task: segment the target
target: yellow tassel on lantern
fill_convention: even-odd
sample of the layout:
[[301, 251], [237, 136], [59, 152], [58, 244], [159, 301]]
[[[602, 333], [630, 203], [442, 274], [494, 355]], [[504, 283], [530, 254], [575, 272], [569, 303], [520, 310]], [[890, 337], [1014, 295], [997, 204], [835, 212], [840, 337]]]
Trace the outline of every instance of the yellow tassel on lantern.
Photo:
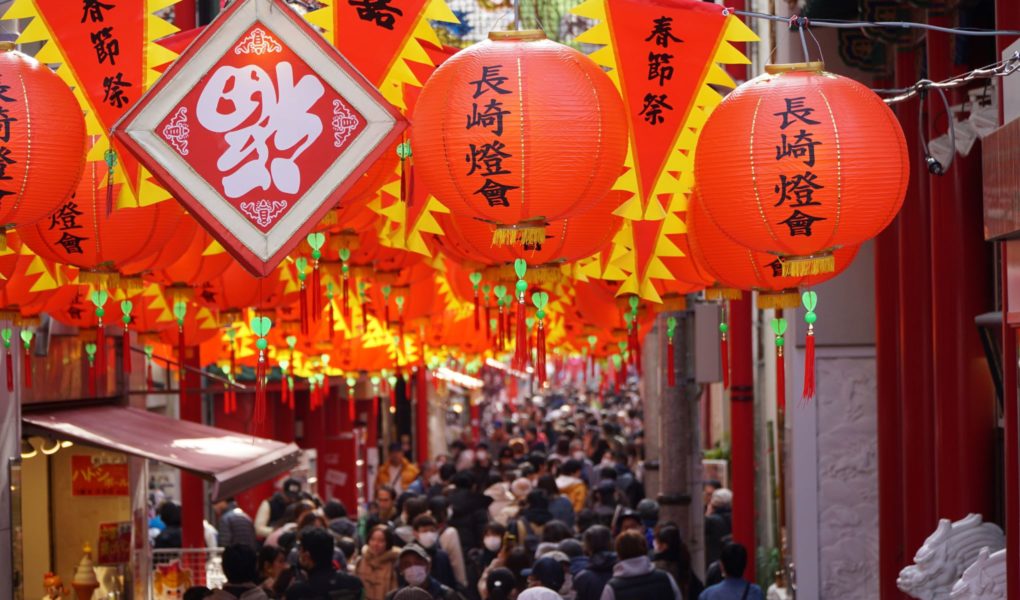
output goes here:
[[756, 301], [757, 308], [764, 310], [771, 309], [783, 309], [796, 308], [800, 303], [800, 293], [796, 290], [787, 290], [780, 292], [759, 292]]
[[81, 270], [78, 274], [78, 283], [91, 285], [98, 288], [108, 289], [119, 286], [120, 275], [115, 272], [97, 271]]
[[712, 287], [705, 290], [705, 298], [708, 300], [740, 300], [742, 296], [742, 291], [734, 288], [716, 287]]
[[678, 294], [666, 294], [662, 296], [662, 304], [651, 304], [656, 313], [669, 312], [683, 311], [687, 309], [686, 296]]
[[139, 276], [121, 276], [119, 280], [119, 287], [125, 291], [133, 295], [134, 293], [141, 292], [145, 286], [144, 280]]
[[519, 245], [528, 246], [536, 246], [546, 241], [546, 224], [544, 220], [538, 219], [507, 226], [497, 225], [493, 232], [492, 245], [499, 246]]
[[833, 254], [825, 254], [823, 255], [804, 257], [784, 257], [782, 260], [782, 273], [784, 277], [803, 277], [835, 272], [835, 260]]

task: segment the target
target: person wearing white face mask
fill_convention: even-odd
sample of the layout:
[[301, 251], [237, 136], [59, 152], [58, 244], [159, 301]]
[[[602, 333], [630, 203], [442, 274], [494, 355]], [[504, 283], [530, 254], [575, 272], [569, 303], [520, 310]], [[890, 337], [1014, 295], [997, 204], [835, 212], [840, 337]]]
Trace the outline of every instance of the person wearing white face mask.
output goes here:
[[430, 574], [431, 561], [425, 550], [416, 544], [410, 544], [401, 550], [398, 560], [398, 570], [402, 583], [402, 587], [386, 595], [386, 600], [392, 600], [402, 590], [409, 588], [417, 588], [428, 592], [433, 600], [464, 600], [463, 596], [452, 588], [441, 583]]
[[437, 543], [439, 538], [438, 525], [434, 517], [429, 512], [416, 516], [412, 523], [414, 534], [414, 544], [423, 549], [429, 557], [431, 565], [431, 575], [442, 584], [456, 589], [458, 585], [449, 556]]
[[470, 550], [468, 556], [472, 571], [479, 574], [477, 585], [480, 598], [486, 598], [488, 576], [491, 571], [504, 566], [504, 538], [507, 530], [504, 525], [495, 521], [490, 521], [483, 532], [482, 547]]

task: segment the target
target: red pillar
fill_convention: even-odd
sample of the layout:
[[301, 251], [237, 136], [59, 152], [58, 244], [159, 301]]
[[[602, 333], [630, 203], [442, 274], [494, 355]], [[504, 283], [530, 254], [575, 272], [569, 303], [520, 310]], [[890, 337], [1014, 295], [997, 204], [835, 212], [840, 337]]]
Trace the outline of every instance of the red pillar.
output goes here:
[[[1002, 268], [1002, 309], [1005, 316], [1002, 329], [1002, 360], [1003, 370], [1005, 506], [1005, 526], [1007, 545], [1007, 556], [1016, 557], [1020, 552], [1020, 438], [1020, 415], [1018, 393], [1018, 339], [1016, 330], [1012, 325], [1020, 316], [1010, 314], [1009, 295], [1014, 295], [1014, 306], [1020, 299], [1015, 297], [1020, 291], [1020, 241], [1012, 240], [1000, 244]], [[1007, 586], [1008, 600], [1017, 600], [1020, 596], [1020, 561], [1010, 559], [1007, 563]], [[1016, 283], [1012, 284], [1011, 279], [1015, 279]]]
[[879, 590], [882, 598], [894, 598], [900, 595], [895, 582], [904, 561], [902, 526], [904, 514], [901, 489], [904, 472], [900, 443], [902, 419], [899, 391], [900, 385], [898, 323], [900, 310], [899, 281], [901, 275], [899, 267], [899, 227], [894, 223], [875, 239], [876, 342], [877, 398], [879, 514]]
[[755, 577], [756, 534], [755, 525], [755, 493], [754, 396], [751, 302], [749, 292], [743, 292], [741, 300], [730, 300], [729, 316], [730, 320], [731, 376], [730, 400], [731, 420], [731, 488], [733, 493], [732, 526], [734, 540], [744, 545], [748, 551], [748, 563], [744, 576], [752, 581]]
[[[186, 548], [201, 548], [205, 546], [203, 522], [205, 507], [204, 481], [199, 477], [182, 471], [181, 476], [182, 540], [182, 546]], [[189, 370], [185, 371], [179, 382], [180, 390], [180, 419], [199, 423], [203, 423], [201, 380], [199, 372]], [[201, 364], [199, 348], [195, 346], [187, 346], [181, 359], [184, 365], [198, 370]]]
[[[934, 426], [935, 419], [932, 398], [931, 236], [930, 223], [930, 202], [927, 189], [929, 177], [918, 143], [916, 100], [895, 106], [907, 142], [911, 163], [911, 178], [902, 210], [894, 226], [898, 228], [899, 249], [898, 359], [899, 385], [897, 396], [901, 419], [896, 433], [899, 446], [896, 452], [900, 460], [907, 461], [909, 457], [931, 457], [935, 455]], [[931, 458], [903, 462], [901, 489], [887, 488], [894, 497], [886, 500], [899, 503], [902, 514], [900, 541], [893, 557], [883, 556], [882, 560], [888, 568], [883, 574], [894, 578], [882, 580], [881, 588], [893, 598], [905, 597], [895, 589], [895, 574], [910, 561], [914, 553], [937, 523], [935, 500], [935, 473]], [[898, 53], [896, 63], [896, 85], [911, 84], [918, 79], [917, 53], [907, 51]], [[898, 526], [896, 521], [881, 523], [882, 535], [896, 535], [885, 531]], [[880, 471], [888, 466], [883, 462]]]
[[[1007, 594], [1009, 600], [1020, 600], [1020, 561], [1014, 557], [1020, 556], [1020, 453], [1020, 414], [1017, 377], [1018, 343], [1016, 331], [1008, 323], [1013, 319], [1005, 319], [1002, 333], [1003, 345], [1003, 368], [1005, 436], [1004, 440], [1005, 502], [1005, 525], [1007, 544], [1007, 556], [1014, 558], [1007, 561]], [[1002, 309], [1004, 314], [1009, 314], [1009, 297], [1012, 291], [1020, 292], [1020, 285], [1011, 287], [1009, 273], [1012, 269], [1020, 284], [1020, 242], [1012, 241], [1001, 244], [1003, 269], [1002, 284], [1003, 294]], [[1015, 29], [1020, 27], [1020, 4], [1014, 0], [995, 0], [995, 29]], [[1015, 39], [1008, 37], [996, 37], [996, 48], [998, 55]], [[999, 89], [1000, 123], [1003, 119], [1002, 85]], [[1014, 305], [1020, 300], [1014, 297]]]
[[[936, 460], [937, 517], [957, 520], [972, 512], [982, 513], [987, 520], [993, 518], [993, 503], [995, 415], [994, 394], [974, 318], [992, 307], [987, 303], [989, 247], [983, 240], [983, 216], [980, 203], [982, 179], [979, 146], [967, 157], [956, 156], [948, 174], [930, 179], [932, 259], [932, 290], [933, 354]], [[963, 70], [952, 65], [952, 41], [947, 34], [930, 32], [927, 39], [929, 77], [937, 81], [954, 75]], [[928, 117], [929, 139], [946, 131], [946, 116], [941, 101], [933, 97], [929, 103]], [[929, 16], [934, 25], [953, 26], [948, 17]]]

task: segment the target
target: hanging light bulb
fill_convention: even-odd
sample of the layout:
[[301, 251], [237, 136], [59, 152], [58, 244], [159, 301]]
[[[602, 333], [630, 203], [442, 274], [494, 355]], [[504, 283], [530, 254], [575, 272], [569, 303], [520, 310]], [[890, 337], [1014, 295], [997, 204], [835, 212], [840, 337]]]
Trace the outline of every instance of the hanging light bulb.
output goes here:
[[51, 438], [48, 438], [41, 443], [40, 449], [44, 455], [52, 455], [59, 451], [61, 447], [59, 441], [55, 440]]
[[30, 441], [26, 439], [22, 439], [21, 444], [20, 455], [22, 459], [28, 459], [36, 456], [38, 452], [35, 447]]

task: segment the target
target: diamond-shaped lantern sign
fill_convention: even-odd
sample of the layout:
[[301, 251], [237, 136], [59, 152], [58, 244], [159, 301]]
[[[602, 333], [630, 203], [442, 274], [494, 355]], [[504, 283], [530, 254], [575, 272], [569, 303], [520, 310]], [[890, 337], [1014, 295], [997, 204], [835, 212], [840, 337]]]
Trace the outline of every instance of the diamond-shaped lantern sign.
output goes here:
[[245, 267], [257, 275], [266, 275], [303, 239], [365, 170], [395, 142], [407, 123], [394, 107], [312, 28], [280, 0], [236, 0], [188, 48], [145, 95], [115, 126], [115, 135]]

